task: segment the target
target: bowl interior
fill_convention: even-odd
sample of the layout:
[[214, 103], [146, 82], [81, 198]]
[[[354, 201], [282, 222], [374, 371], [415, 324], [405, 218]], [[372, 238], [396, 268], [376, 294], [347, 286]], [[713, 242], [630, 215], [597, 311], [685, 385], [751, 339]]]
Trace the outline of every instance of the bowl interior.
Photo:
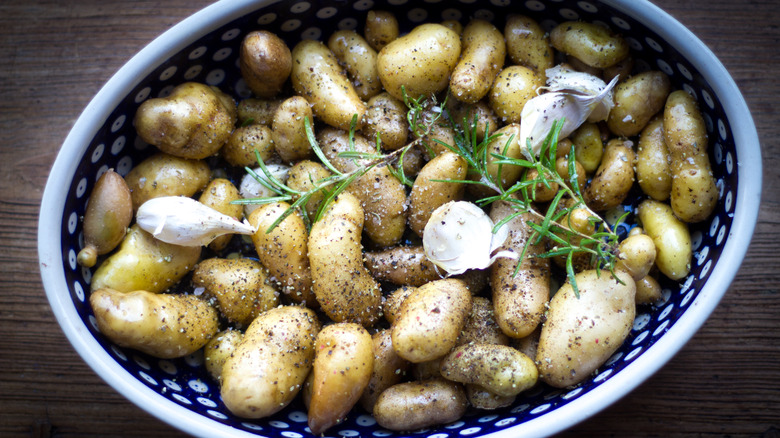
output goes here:
[[[175, 415], [198, 415], [225, 427], [217, 431], [245, 432], [271, 436], [307, 436], [305, 408], [298, 401], [269, 419], [248, 420], [235, 417], [222, 405], [217, 384], [207, 375], [200, 353], [176, 360], [162, 360], [112, 344], [98, 332], [88, 299], [92, 271], [77, 266], [76, 259], [82, 240], [80, 219], [95, 181], [106, 169], [113, 168], [123, 175], [156, 150], [139, 140], [131, 123], [136, 109], [144, 99], [167, 95], [175, 85], [191, 80], [217, 86], [237, 99], [250, 96], [237, 68], [240, 43], [247, 32], [265, 28], [283, 37], [291, 47], [301, 39], [326, 39], [333, 29], [361, 29], [368, 9], [394, 10], [404, 30], [424, 21], [459, 20], [464, 23], [471, 17], [487, 19], [502, 30], [505, 17], [511, 13], [528, 14], [549, 30], [559, 22], [578, 19], [603, 23], [626, 35], [636, 61], [636, 70], [661, 70], [669, 76], [674, 88], [686, 90], [697, 98], [708, 128], [710, 156], [721, 194], [715, 214], [709, 219], [691, 227], [695, 252], [690, 275], [682, 282], [663, 281], [665, 299], [662, 305], [640, 308], [628, 340], [591, 380], [566, 391], [541, 386], [530, 394], [522, 394], [511, 407], [489, 412], [472, 412], [454, 424], [418, 433], [422, 436], [478, 436], [493, 432], [518, 435], [567, 408], [576, 418], [553, 424], [545, 431], [549, 434], [584, 418], [587, 414], [576, 414], [578, 407], [604, 405], [596, 390], [616, 385], [614, 378], [651, 353], [655, 344], [685, 316], [716, 268], [733, 226], [738, 182], [737, 154], [731, 121], [724, 110], [722, 98], [697, 67], [642, 20], [638, 20], [623, 11], [627, 8], [594, 1], [526, 1], [508, 0], [441, 2], [410, 2], [406, 0], [364, 0], [352, 2], [323, 0], [319, 1], [284, 1], [264, 6], [220, 26], [153, 65], [147, 76], [134, 78], [102, 124], [96, 125], [87, 145], [66, 145], [62, 151], [76, 151], [78, 165], [68, 170], [63, 212], [60, 222], [62, 267], [67, 288], [57, 291], [68, 307], [72, 305], [85, 329], [79, 336], [93, 337], [105, 353], [103, 357], [119, 365], [117, 378], [133, 380], [173, 405]], [[356, 409], [344, 423], [328, 431], [328, 436], [397, 436], [380, 428], [369, 414]], [[152, 413], [193, 434], [201, 433], [181, 419], [163, 418], [159, 412]], [[692, 336], [692, 331], [674, 343], [673, 352]], [[719, 292], [708, 298], [717, 301], [727, 285], [716, 285]], [[629, 387], [633, 388], [668, 358], [663, 360]], [[612, 387], [620, 396], [629, 390]], [[640, 199], [636, 196], [627, 207]], [[144, 407], [143, 402], [129, 397]]]

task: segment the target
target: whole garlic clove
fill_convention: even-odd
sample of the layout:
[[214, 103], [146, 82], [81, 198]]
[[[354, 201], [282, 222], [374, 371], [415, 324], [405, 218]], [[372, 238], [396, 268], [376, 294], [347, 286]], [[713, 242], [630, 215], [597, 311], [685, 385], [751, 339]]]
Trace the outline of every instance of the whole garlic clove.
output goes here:
[[167, 243], [185, 246], [201, 246], [206, 245], [219, 236], [230, 233], [251, 235], [257, 230], [246, 222], [241, 222], [199, 202], [191, 198], [180, 196], [169, 196], [150, 199], [140, 206], [136, 214], [136, 221], [140, 228], [150, 233], [159, 240]]
[[514, 252], [504, 251], [493, 254], [504, 242], [508, 236], [508, 228], [503, 226], [493, 233], [494, 223], [484, 211], [472, 203], [463, 201], [451, 201], [441, 206], [434, 211], [425, 227], [423, 235], [423, 246], [425, 255], [432, 263], [446, 271], [450, 275], [458, 275], [470, 269], [484, 269], [491, 265], [497, 257], [518, 257]]

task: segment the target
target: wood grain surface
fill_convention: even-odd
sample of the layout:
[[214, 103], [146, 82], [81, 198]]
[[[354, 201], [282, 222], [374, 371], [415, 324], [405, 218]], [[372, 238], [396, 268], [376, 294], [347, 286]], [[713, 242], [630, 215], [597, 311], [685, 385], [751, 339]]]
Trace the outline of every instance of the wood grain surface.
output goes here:
[[[54, 318], [40, 283], [36, 245], [39, 206], [47, 175], [64, 138], [82, 110], [102, 85], [132, 56], [160, 33], [211, 2], [207, 0], [128, 1], [106, 0], [3, 0], [0, 4], [0, 251], [0, 436], [117, 437], [179, 436], [183, 434], [125, 400], [92, 372], [71, 347]], [[688, 27], [713, 50], [735, 79], [752, 111], [762, 144], [764, 185], [759, 220], [747, 257], [723, 301], [694, 338], [663, 369], [619, 402], [560, 436], [677, 436], [780, 437], [780, 242], [780, 80], [780, 3], [776, 0], [654, 0], [657, 4]]]

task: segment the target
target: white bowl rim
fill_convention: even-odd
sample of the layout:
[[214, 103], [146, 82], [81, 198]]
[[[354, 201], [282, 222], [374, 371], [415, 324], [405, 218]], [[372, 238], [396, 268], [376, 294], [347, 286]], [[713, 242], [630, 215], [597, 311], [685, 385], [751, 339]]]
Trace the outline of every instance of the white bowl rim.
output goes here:
[[[39, 264], [44, 288], [56, 318], [66, 336], [77, 352], [101, 378], [126, 398], [160, 420], [194, 436], [259, 437], [254, 434], [217, 422], [160, 397], [120, 366], [92, 336], [73, 306], [69, 293], [60, 287], [65, 281], [59, 234], [65, 199], [78, 162], [107, 115], [134, 86], [158, 65], [196, 40], [202, 35], [258, 8], [276, 3], [280, 0], [222, 0], [195, 13], [159, 36], [126, 63], [101, 89], [84, 110], [68, 135], [53, 165], [42, 198], [38, 235]], [[634, 17], [667, 41], [676, 41], [675, 48], [700, 72], [713, 89], [721, 91], [718, 95], [731, 126], [740, 167], [750, 169], [748, 173], [740, 173], [732, 226], [721, 257], [706, 283], [680, 319], [658, 341], [624, 369], [584, 396], [535, 419], [488, 435], [495, 438], [549, 435], [560, 432], [596, 414], [629, 393], [662, 367], [690, 340], [721, 300], [739, 269], [739, 264], [726, 264], [726, 258], [742, 260], [746, 254], [757, 220], [761, 196], [762, 179], [760, 150], [758, 136], [747, 105], [732, 78], [710, 49], [674, 18], [646, 0], [601, 0], [605, 4]], [[204, 29], [204, 33], [192, 34], [189, 29]], [[596, 398], [602, 403], [591, 403]]]

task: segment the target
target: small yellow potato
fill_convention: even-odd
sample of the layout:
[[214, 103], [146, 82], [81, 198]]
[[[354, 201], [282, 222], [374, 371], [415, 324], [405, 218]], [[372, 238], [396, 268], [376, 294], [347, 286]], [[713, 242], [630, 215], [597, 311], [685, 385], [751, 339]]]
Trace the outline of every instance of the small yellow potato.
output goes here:
[[216, 299], [216, 306], [222, 315], [229, 321], [246, 327], [260, 314], [279, 305], [278, 293], [269, 283], [266, 269], [257, 261], [248, 258], [232, 259], [211, 258], [202, 261], [198, 264], [193, 273], [192, 282], [195, 287], [205, 288], [205, 292]]
[[423, 362], [411, 364], [411, 373], [413, 378], [418, 381], [422, 381], [437, 378], [441, 378], [440, 365], [443, 357]]
[[368, 384], [362, 394], [359, 403], [366, 411], [371, 412], [380, 394], [386, 389], [405, 380], [408, 371], [410, 367], [409, 362], [398, 356], [393, 348], [392, 343], [391, 333], [389, 329], [384, 329], [377, 332], [372, 335], [372, 342], [374, 359], [373, 362], [373, 370]]
[[[550, 182], [549, 186], [539, 182], [529, 189], [528, 190], [528, 195], [531, 200], [538, 203], [549, 202], [555, 197], [559, 190], [560, 186], [554, 182]], [[525, 181], [531, 181], [539, 178], [538, 170], [534, 168], [531, 168], [526, 170], [522, 178]]]
[[452, 279], [443, 279], [428, 283], [414, 290], [403, 302], [392, 326], [392, 340], [394, 348], [399, 356], [413, 363], [417, 363], [435, 359], [443, 356], [456, 345], [457, 339], [469, 316], [472, 304], [471, 295], [467, 286], [462, 280]]
[[363, 37], [354, 31], [350, 30], [336, 30], [330, 37], [328, 41], [328, 47], [345, 68], [359, 97], [365, 102], [382, 91], [382, 85], [379, 79], [377, 69], [377, 53]]
[[454, 381], [466, 384], [476, 384], [499, 396], [508, 397], [514, 396], [530, 388], [536, 384], [538, 377], [538, 372], [533, 360], [511, 346], [490, 344], [473, 343], [459, 346], [443, 359], [440, 366], [442, 377]]
[[167, 196], [183, 196], [190, 197], [204, 189], [210, 180], [211, 174], [210, 168], [204, 161], [179, 158], [168, 154], [158, 153], [144, 160], [129, 171], [125, 178], [126, 183], [130, 189], [134, 211], [149, 199]]
[[[563, 228], [577, 232], [567, 237], [568, 232], [558, 232], [559, 237], [569, 241], [573, 245], [579, 245], [583, 239], [582, 235], [587, 236], [591, 236], [596, 232], [595, 221], [598, 218], [594, 215], [586, 207], [578, 207], [572, 209], [569, 213], [563, 216], [558, 222]], [[592, 262], [590, 254], [586, 253], [578, 253], [573, 255], [573, 265], [576, 271], [583, 270], [592, 267]], [[553, 258], [553, 262], [565, 269], [567, 261], [567, 256], [561, 255]]]
[[556, 158], [568, 157], [573, 146], [573, 142], [568, 137], [564, 139], [559, 139], [558, 144], [556, 150]]
[[193, 353], [205, 345], [218, 331], [218, 319], [216, 310], [203, 300], [193, 295], [158, 294], [141, 290], [123, 292], [107, 288], [100, 288], [92, 291], [89, 298], [99, 330], [118, 346], [132, 348], [161, 359], [168, 359], [182, 357]]
[[146, 142], [155, 146], [163, 152], [183, 158], [194, 159], [202, 159], [213, 155], [224, 145], [234, 128], [236, 117], [235, 103], [231, 100], [230, 107], [225, 105], [224, 95], [204, 84], [188, 82], [175, 87], [167, 97], [148, 99], [139, 106], [134, 119], [134, 125], [141, 139]]
[[409, 199], [409, 226], [417, 235], [422, 236], [425, 226], [434, 210], [445, 203], [463, 198], [463, 183], [445, 182], [439, 182], [435, 180], [450, 180], [457, 181], [465, 179], [468, 165], [464, 158], [452, 152], [445, 152], [431, 160], [423, 167], [414, 182]]
[[504, 68], [496, 78], [488, 95], [490, 105], [497, 117], [505, 123], [520, 123], [522, 110], [526, 102], [537, 95], [537, 90], [545, 84], [542, 78], [529, 68], [518, 65], [513, 65]]
[[385, 46], [397, 38], [400, 35], [398, 22], [394, 14], [388, 11], [372, 10], [367, 13], [364, 30], [364, 35], [369, 44], [378, 52]]
[[509, 345], [509, 338], [501, 329], [496, 320], [493, 303], [486, 297], [476, 296], [472, 298], [472, 307], [466, 323], [458, 338], [457, 345], [476, 343], [502, 345]]
[[303, 303], [310, 307], [316, 307], [316, 301], [312, 288], [312, 278], [308, 254], [308, 233], [302, 217], [297, 213], [290, 214], [272, 230], [268, 231], [272, 224], [278, 220], [291, 206], [283, 201], [264, 205], [254, 210], [248, 218], [249, 223], [258, 229], [251, 237], [259, 260], [269, 271], [272, 283], [279, 290], [297, 303]]
[[305, 128], [305, 120], [309, 120], [313, 128], [313, 114], [311, 106], [307, 100], [299, 96], [293, 96], [283, 101], [278, 108], [273, 117], [271, 128], [274, 147], [279, 156], [286, 162], [292, 162], [307, 158], [313, 153]]
[[261, 98], [272, 98], [280, 92], [290, 75], [292, 67], [292, 56], [289, 48], [283, 40], [272, 32], [261, 30], [248, 33], [242, 43], [239, 58], [240, 71], [245, 82], [255, 95]]
[[471, 134], [476, 134], [476, 141], [481, 141], [487, 136], [491, 135], [498, 129], [499, 125], [497, 117], [486, 100], [482, 100], [473, 104], [466, 104], [455, 99], [447, 99], [447, 109], [451, 116], [453, 122], [462, 130], [467, 131]]
[[[541, 323], [550, 295], [550, 264], [548, 258], [535, 257], [545, 251], [544, 242], [536, 244], [528, 244], [525, 257], [521, 260], [502, 257], [497, 259], [490, 267], [490, 281], [495, 318], [503, 333], [512, 338], [521, 338], [529, 335]], [[531, 233], [529, 222], [539, 222], [529, 212], [513, 219], [505, 225], [509, 230], [509, 236], [499, 250], [513, 252], [519, 255], [523, 252]], [[516, 211], [509, 203], [502, 201], [493, 203], [490, 213], [491, 219], [496, 223], [504, 219]]]
[[399, 312], [402, 302], [417, 288], [414, 286], [402, 286], [386, 296], [382, 306], [382, 312], [385, 320], [392, 324]]
[[[286, 182], [287, 186], [294, 190], [302, 192], [308, 192], [314, 189], [317, 182], [330, 176], [331, 172], [321, 164], [317, 162], [308, 160], [301, 160], [291, 167], [288, 173], [288, 177]], [[313, 221], [325, 195], [322, 191], [320, 191], [312, 194], [304, 206], [304, 208], [310, 221]]]
[[583, 194], [588, 206], [595, 211], [602, 211], [619, 206], [626, 198], [635, 180], [634, 166], [635, 156], [633, 149], [633, 142], [623, 138], [610, 140], [606, 145], [601, 164]]
[[353, 116], [357, 116], [357, 130], [363, 126], [366, 107], [331, 50], [321, 42], [312, 40], [303, 40], [296, 45], [292, 52], [293, 62], [291, 77], [293, 87], [296, 93], [305, 98], [310, 103], [313, 114], [328, 125], [349, 131]]
[[406, 145], [409, 134], [409, 124], [406, 117], [407, 109], [403, 102], [393, 97], [389, 93], [383, 92], [371, 98], [368, 102], [368, 109], [366, 115], [366, 123], [363, 129], [363, 134], [369, 142], [374, 143], [379, 136], [383, 150], [394, 150]]
[[679, 89], [669, 95], [664, 110], [664, 130], [665, 142], [669, 150], [672, 161], [671, 165], [672, 173], [671, 206], [676, 216], [683, 221], [689, 223], [699, 222], [709, 217], [716, 205], [718, 198], [718, 191], [709, 160], [708, 150], [708, 142], [704, 120], [695, 100], [691, 95]]
[[461, 36], [462, 48], [460, 58], [453, 71], [450, 78], [450, 93], [455, 99], [468, 103], [475, 103], [486, 96], [499, 72], [503, 67], [506, 54], [506, 46], [503, 34], [493, 25], [485, 20], [477, 19], [472, 19], [465, 27]]
[[360, 398], [371, 379], [374, 363], [373, 341], [370, 334], [362, 326], [352, 323], [336, 323], [324, 327], [318, 334], [315, 344], [315, 356], [313, 368], [312, 392], [308, 413], [308, 425], [314, 435], [320, 435], [331, 427], [341, 422]]
[[89, 268], [93, 267], [97, 262], [97, 256], [109, 253], [121, 243], [133, 217], [133, 207], [130, 189], [124, 179], [112, 169], [109, 169], [98, 178], [88, 200], [83, 221], [83, 234], [84, 246], [77, 255], [77, 261], [79, 265]]
[[249, 98], [241, 100], [238, 104], [237, 108], [238, 126], [247, 126], [252, 124], [256, 124], [270, 126], [274, 115], [278, 107], [281, 103], [281, 99], [270, 99]]
[[687, 224], [681, 221], [675, 216], [671, 206], [654, 200], [645, 200], [637, 208], [636, 212], [640, 221], [648, 236], [652, 238], [657, 251], [655, 264], [662, 273], [672, 280], [680, 280], [688, 275], [692, 257], [692, 246], [690, 233]]
[[662, 300], [662, 289], [657, 279], [649, 275], [648, 275], [636, 282], [637, 290], [636, 301], [638, 305], [653, 305]]
[[460, 418], [466, 411], [468, 405], [465, 393], [461, 385], [439, 378], [418, 382], [408, 382], [392, 386], [382, 393], [374, 406], [373, 415], [379, 425], [387, 429], [395, 431], [411, 431], [452, 422]]
[[[237, 220], [241, 219], [243, 215], [243, 209], [241, 205], [230, 203], [241, 198], [239, 191], [229, 180], [222, 178], [216, 178], [211, 181], [203, 191], [199, 198], [199, 202]], [[219, 251], [225, 248], [232, 238], [232, 234], [228, 234], [218, 237], [209, 243], [208, 247], [215, 251]]]
[[227, 408], [234, 414], [243, 418], [262, 418], [272, 415], [286, 407], [297, 395], [312, 368], [315, 353], [314, 345], [320, 326], [315, 313], [310, 309], [299, 306], [281, 306], [270, 310], [256, 318], [246, 331], [242, 341], [238, 344], [233, 353], [226, 361], [222, 369], [221, 397]]
[[519, 159], [524, 157], [522, 150], [523, 148], [519, 141], [520, 135], [520, 124], [513, 123], [505, 126], [493, 133], [494, 137], [486, 147], [488, 155], [486, 169], [492, 180], [500, 182], [502, 187], [507, 188], [511, 186], [519, 180], [524, 172], [524, 168], [519, 166], [502, 164], [494, 164], [498, 159], [494, 155], [502, 155], [510, 158]]
[[[571, 182], [571, 178], [569, 174], [569, 161], [568, 157], [560, 157], [556, 159], [556, 171], [573, 189], [573, 185]], [[585, 169], [576, 158], [575, 160], [575, 172], [577, 176], [577, 185], [580, 191], [583, 192], [587, 182], [587, 173]]]
[[594, 173], [600, 164], [604, 153], [604, 148], [599, 127], [595, 123], [585, 122], [576, 130], [569, 137], [575, 149], [575, 158], [583, 167], [588, 174]]
[[558, 388], [564, 388], [579, 383], [589, 376], [608, 359], [622, 344], [631, 331], [636, 311], [635, 295], [636, 291], [635, 283], [628, 274], [617, 271], [614, 276], [605, 271], [587, 270], [576, 274], [575, 278], [579, 293], [579, 298], [568, 282], [557, 291], [550, 303], [547, 318], [542, 327], [536, 358], [540, 379], [551, 386]]
[[381, 298], [380, 286], [373, 278], [363, 264], [361, 237], [364, 220], [364, 214], [358, 199], [349, 193], [341, 193], [328, 208], [321, 219], [313, 224], [308, 241], [308, 255], [311, 267], [312, 289], [323, 311], [335, 322], [353, 322], [366, 326], [372, 326], [380, 316]]
[[455, 146], [455, 138], [457, 134], [448, 120], [440, 116], [441, 114], [437, 108], [429, 107], [423, 111], [418, 123], [418, 129], [413, 132], [414, 138], [421, 138], [421, 149], [425, 150], [429, 159], [447, 152], [451, 150], [443, 144]]
[[614, 89], [614, 99], [615, 105], [609, 113], [607, 125], [612, 133], [618, 136], [630, 137], [639, 134], [645, 127], [652, 117], [662, 110], [671, 90], [670, 79], [661, 71], [646, 71], [620, 81]]
[[476, 384], [465, 385], [466, 395], [470, 405], [476, 409], [485, 410], [493, 410], [509, 406], [514, 403], [516, 396], [501, 396], [490, 391]]
[[545, 32], [536, 21], [529, 17], [517, 14], [511, 14], [507, 19], [504, 31], [507, 53], [512, 62], [532, 69], [542, 80], [546, 82], [546, 70], [554, 66], [554, 51]]
[[223, 367], [228, 358], [232, 355], [236, 348], [243, 338], [243, 333], [237, 330], [230, 328], [216, 334], [203, 348], [205, 366], [210, 375], [221, 384]]
[[656, 248], [652, 238], [645, 234], [637, 234], [626, 238], [619, 244], [616, 268], [624, 270], [637, 282], [646, 276], [654, 265], [656, 257]]
[[239, 127], [234, 130], [220, 151], [221, 156], [232, 166], [253, 167], [257, 166], [257, 160], [255, 152], [259, 153], [262, 160], [266, 162], [272, 157], [275, 152], [271, 129], [268, 126], [259, 124], [253, 124]]
[[140, 290], [156, 293], [163, 292], [175, 284], [194, 268], [200, 257], [202, 246], [188, 247], [169, 244], [158, 240], [135, 224], [129, 228], [126, 236], [117, 250], [101, 263], [93, 275], [91, 285], [92, 290], [107, 288], [125, 292]]
[[374, 278], [380, 281], [386, 281], [398, 285], [421, 286], [431, 281], [438, 280], [440, 276], [435, 265], [427, 259], [422, 246], [398, 246], [379, 251], [368, 252], [364, 254], [366, 266]]
[[598, 24], [579, 21], [570, 21], [559, 24], [550, 33], [550, 44], [557, 50], [575, 57], [589, 66], [601, 69], [610, 67], [626, 58], [629, 53], [629, 47], [625, 39], [613, 32], [608, 28]]
[[426, 97], [444, 90], [449, 83], [450, 75], [457, 64], [461, 49], [461, 43], [458, 34], [444, 26], [433, 23], [426, 23], [416, 27], [409, 33], [394, 40], [381, 49], [377, 58], [378, 73], [385, 90], [398, 99], [404, 100], [402, 86], [409, 98], [416, 99], [422, 96]]
[[634, 67], [634, 59], [630, 55], [621, 61], [607, 68], [603, 69], [601, 76], [605, 83], [611, 82], [616, 76], [619, 80], [627, 78], [631, 75]]
[[648, 123], [641, 133], [637, 148], [635, 165], [637, 181], [643, 192], [657, 201], [665, 201], [670, 197], [672, 186], [671, 157], [664, 138], [663, 117], [657, 116]]
[[[377, 166], [369, 170], [350, 184], [347, 191], [359, 199], [364, 213], [364, 231], [367, 237], [378, 247], [387, 247], [397, 244], [401, 239], [405, 230], [406, 218], [406, 188], [390, 171], [387, 166]], [[320, 148], [336, 169], [346, 173], [356, 170], [360, 165], [365, 165], [370, 161], [365, 159], [361, 160], [339, 157], [339, 153], [351, 150], [349, 132], [331, 128], [324, 128], [318, 133], [317, 138]], [[369, 153], [376, 153], [375, 147], [362, 136], [355, 134], [352, 145], [355, 151]]]

